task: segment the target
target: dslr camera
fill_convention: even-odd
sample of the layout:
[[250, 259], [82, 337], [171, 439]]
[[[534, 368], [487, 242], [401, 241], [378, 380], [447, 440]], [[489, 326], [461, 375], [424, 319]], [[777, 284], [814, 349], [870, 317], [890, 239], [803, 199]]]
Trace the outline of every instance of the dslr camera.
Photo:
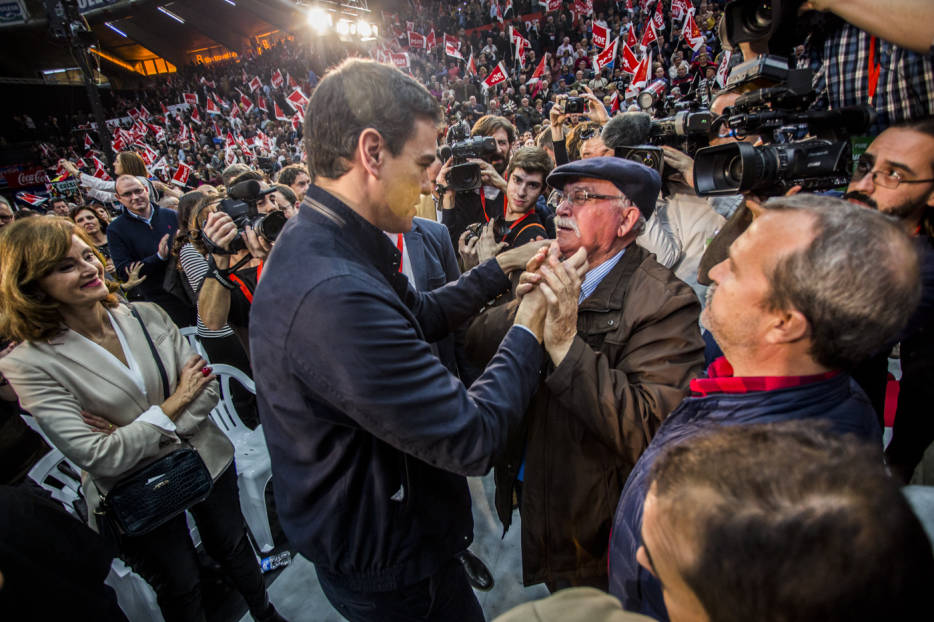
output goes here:
[[511, 229], [509, 224], [501, 214], [492, 219], [487, 223], [474, 223], [466, 227], [467, 235], [464, 242], [469, 242], [471, 239], [480, 237], [485, 227], [491, 227], [495, 243], [501, 243], [509, 234]]
[[237, 227], [238, 234], [230, 243], [227, 249], [222, 248], [206, 236], [202, 236], [205, 245], [211, 254], [232, 254], [247, 249], [243, 234], [246, 227], [251, 226], [256, 234], [271, 244], [276, 240], [287, 220], [281, 209], [262, 214], [257, 211], [257, 202], [262, 197], [275, 192], [275, 188], [263, 189], [257, 180], [247, 180], [231, 186], [227, 197], [218, 204], [217, 210], [227, 214]]
[[463, 192], [478, 188], [482, 185], [480, 164], [468, 162], [468, 159], [483, 159], [488, 161], [498, 152], [495, 138], [482, 136], [468, 137], [469, 133], [465, 124], [456, 124], [449, 129], [446, 139], [448, 144], [443, 145], [439, 150], [438, 157], [442, 162], [446, 162], [449, 158], [453, 158], [452, 165], [447, 176], [448, 187], [455, 192]]
[[811, 70], [788, 70], [785, 58], [766, 56], [735, 67], [726, 87], [760, 83], [781, 74], [785, 79], [776, 86], [758, 89], [744, 94], [711, 125], [714, 132], [725, 124], [736, 136], [759, 135], [771, 144], [756, 147], [749, 143], [740, 142], [699, 149], [695, 156], [694, 177], [697, 194], [701, 196], [719, 196], [751, 191], [761, 196], [778, 196], [797, 185], [807, 192], [821, 191], [848, 184], [852, 169], [850, 136], [864, 132], [872, 123], [875, 113], [869, 105], [850, 106], [831, 110], [811, 110], [816, 95], [811, 88]]
[[564, 113], [567, 114], [585, 114], [588, 110], [587, 101], [581, 97], [569, 97], [565, 100]]

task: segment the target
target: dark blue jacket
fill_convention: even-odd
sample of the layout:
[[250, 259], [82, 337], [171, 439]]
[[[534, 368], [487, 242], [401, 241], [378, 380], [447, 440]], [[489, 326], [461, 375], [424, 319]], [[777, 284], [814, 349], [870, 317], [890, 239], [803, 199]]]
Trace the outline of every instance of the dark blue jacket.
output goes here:
[[122, 213], [107, 226], [108, 247], [118, 276], [122, 279], [126, 279], [128, 266], [133, 262], [142, 261], [144, 265], [139, 273], [148, 277], [137, 287], [148, 301], [165, 295], [163, 284], [167, 261], [159, 258], [157, 254], [159, 242], [165, 234], [174, 235], [178, 229], [177, 215], [174, 211], [162, 208], [152, 203], [152, 217], [149, 225], [128, 213], [124, 206]]
[[665, 420], [647, 449], [637, 463], [626, 484], [615, 514], [610, 544], [610, 592], [622, 601], [625, 610], [648, 615], [660, 620], [668, 620], [659, 581], [636, 562], [636, 552], [641, 544], [641, 530], [643, 503], [647, 492], [646, 481], [652, 465], [663, 448], [682, 441], [700, 432], [724, 425], [755, 424], [800, 420], [829, 423], [832, 430], [841, 434], [853, 434], [862, 439], [875, 442], [881, 447], [881, 433], [873, 408], [863, 392], [849, 375], [842, 373], [830, 379], [798, 387], [741, 394], [715, 394], [704, 397], [686, 398]]
[[451, 283], [431, 292], [415, 292], [399, 269], [400, 253], [386, 236], [326, 191], [311, 186], [297, 216], [289, 221], [266, 262], [251, 310], [250, 339], [261, 421], [272, 459], [274, 487], [280, 519], [289, 541], [325, 575], [354, 590], [391, 590], [423, 580], [473, 540], [470, 500], [464, 476], [486, 474], [512, 427], [517, 425], [537, 384], [543, 350], [530, 332], [518, 327], [509, 331], [492, 363], [469, 391], [432, 353], [428, 344], [448, 334], [511, 284], [494, 260], [483, 264]]

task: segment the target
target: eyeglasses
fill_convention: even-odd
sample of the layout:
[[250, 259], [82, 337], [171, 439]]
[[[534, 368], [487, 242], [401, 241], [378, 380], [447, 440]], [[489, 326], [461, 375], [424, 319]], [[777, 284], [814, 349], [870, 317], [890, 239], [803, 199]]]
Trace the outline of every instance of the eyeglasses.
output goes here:
[[560, 191], [557, 192], [559, 203], [566, 201], [573, 206], [580, 206], [591, 200], [599, 199], [600, 200], [612, 200], [616, 199], [623, 200], [629, 200], [625, 195], [607, 195], [595, 194], [583, 189], [575, 189], [568, 193]]
[[890, 189], [895, 189], [901, 184], [908, 184], [927, 183], [934, 182], [934, 178], [929, 179], [911, 180], [902, 179], [902, 174], [897, 171], [891, 169], [887, 170], [871, 170], [874, 163], [870, 158], [860, 158], [856, 164], [853, 175], [853, 181], [858, 181], [863, 179], [867, 175], [871, 175], [873, 184]]

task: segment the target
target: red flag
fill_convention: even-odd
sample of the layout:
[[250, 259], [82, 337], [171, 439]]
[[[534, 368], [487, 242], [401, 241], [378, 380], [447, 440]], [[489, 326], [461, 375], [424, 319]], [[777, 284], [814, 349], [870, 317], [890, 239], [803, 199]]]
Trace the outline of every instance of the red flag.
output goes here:
[[150, 167], [156, 160], [158, 156], [158, 153], [148, 145], [144, 143], [138, 143], [134, 146], [138, 147], [137, 152], [143, 160], [147, 167]]
[[249, 114], [252, 110], [254, 106], [253, 102], [247, 97], [245, 95], [241, 95], [240, 100], [240, 104], [246, 114]]
[[426, 45], [429, 50], [433, 49], [437, 46], [437, 42], [435, 32], [433, 28], [429, 34], [426, 38]]
[[[191, 121], [201, 125], [202, 121], [201, 122], [200, 114], [198, 108], [193, 106], [191, 109], [190, 117]], [[207, 101], [210, 103], [210, 100]]]
[[562, 5], [562, 0], [543, 0], [538, 3], [545, 6], [545, 12], [552, 12], [560, 10]]
[[275, 88], [280, 88], [284, 85], [284, 80], [280, 70], [277, 68], [275, 72], [271, 78], [271, 85]]
[[299, 129], [300, 125], [303, 121], [302, 116], [298, 111], [291, 117], [291, 124], [296, 133]]
[[630, 74], [634, 74], [638, 68], [639, 62], [627, 43], [624, 43], [623, 46], [621, 56], [622, 61], [621, 68], [626, 72]]
[[407, 69], [410, 65], [409, 61], [409, 57], [407, 53], [392, 53], [391, 56], [392, 61], [395, 66], [400, 69]]
[[289, 117], [286, 116], [282, 110], [278, 105], [278, 103], [274, 101], [274, 116], [276, 120], [281, 121], [289, 121]]
[[618, 38], [615, 38], [610, 46], [594, 57], [593, 62], [596, 74], [605, 67], [614, 61], [617, 53], [618, 45]]
[[287, 79], [289, 88], [294, 89], [299, 88], [300, 85], [293, 79], [291, 78], [290, 73], [289, 75], [287, 71]]
[[619, 95], [618, 91], [614, 91], [611, 97], [611, 102], [610, 109], [609, 113], [611, 116], [620, 110], [619, 101]]
[[704, 46], [706, 42], [704, 37], [697, 25], [693, 17], [693, 13], [688, 13], [682, 29], [682, 35], [686, 42], [688, 43], [692, 50], [696, 52]]
[[720, 88], [724, 88], [727, 82], [729, 71], [729, 65], [732, 52], [728, 50], [724, 50], [721, 62], [718, 68], [716, 76], [716, 81]]
[[186, 124], [182, 124], [180, 131], [177, 138], [179, 142], [186, 142], [190, 140], [189, 132], [189, 128]]
[[469, 74], [476, 76], [478, 72], [473, 54], [472, 55], [472, 51], [467, 62], [467, 67], [466, 69]]
[[634, 48], [639, 44], [635, 34], [635, 26], [631, 25], [628, 31], [627, 38], [625, 43], [631, 48]]
[[186, 186], [191, 172], [191, 167], [180, 161], [178, 167], [173, 176], [170, 183], [176, 184], [183, 187]]
[[665, 27], [665, 22], [663, 10], [663, 4], [662, 0], [659, 0], [656, 5], [656, 10], [654, 14], [652, 19], [653, 25], [656, 31], [663, 30]]
[[92, 176], [108, 181], [112, 179], [111, 178], [104, 168], [104, 164], [96, 157], [92, 156], [92, 160], [95, 166], [95, 169]]
[[193, 106], [198, 105], [199, 101], [197, 93], [184, 93], [183, 96], [184, 102], [189, 104]]
[[165, 140], [165, 132], [164, 128], [150, 123], [149, 127], [150, 131], [154, 134], [155, 139], [157, 142]]
[[409, 30], [407, 34], [408, 36], [409, 47], [415, 49], [426, 49], [426, 40], [424, 36], [416, 32]]
[[44, 203], [48, 201], [48, 198], [33, 194], [24, 192], [18, 192], [16, 195], [16, 199], [35, 207], [41, 206]]
[[139, 110], [141, 119], [145, 120], [149, 120], [152, 116], [148, 110], [142, 105], [140, 105]]
[[651, 43], [657, 41], [657, 38], [652, 22], [647, 20], [645, 30], [641, 39], [640, 44], [643, 48], [648, 48]]
[[607, 29], [603, 26], [600, 25], [595, 21], [592, 28], [593, 40], [594, 44], [604, 50], [608, 45], [608, 36]]
[[212, 120], [212, 123], [216, 138], [217, 137], [222, 137], [220, 130], [216, 122], [217, 121]]
[[684, 15], [686, 10], [686, 6], [683, 0], [672, 0], [671, 5], [671, 15], [673, 19], [681, 19]]
[[206, 110], [207, 114], [221, 114], [221, 111], [215, 102], [210, 98], [206, 98]]
[[257, 98], [257, 107], [265, 112], [268, 112], [266, 101], [262, 94], [260, 94]]
[[543, 56], [528, 82], [529, 83], [540, 80], [544, 74], [545, 66], [545, 56]]
[[169, 112], [167, 108], [164, 103], [160, 101], [160, 104], [163, 116], [168, 116]]
[[84, 145], [85, 149], [92, 149], [93, 147], [93, 143], [91, 139], [89, 134], [86, 133], [84, 136]]
[[259, 77], [255, 76], [249, 83], [248, 85], [251, 91], [251, 93], [262, 87], [262, 83]]
[[156, 163], [149, 167], [150, 171], [161, 171], [165, 172], [167, 170], [168, 166], [165, 156], [161, 156]]
[[136, 107], [132, 108], [128, 111], [128, 115], [135, 120], [140, 116], [140, 112], [139, 112]]
[[630, 12], [634, 11], [633, 10], [632, 0], [626, 0], [626, 2], [625, 9]]
[[505, 81], [508, 76], [507, 70], [502, 61], [500, 61], [493, 70], [483, 82], [484, 85], [489, 88]]
[[237, 119], [240, 115], [240, 109], [234, 101], [234, 105], [231, 106], [229, 116], [228, 114], [228, 119], [232, 120]]
[[232, 148], [232, 147], [228, 146], [225, 150], [225, 156], [224, 163], [225, 161], [225, 166], [229, 166], [237, 162], [237, 157]]
[[304, 108], [308, 101], [308, 98], [304, 95], [300, 89], [296, 88], [285, 100], [292, 106], [294, 110], [304, 112]]
[[225, 146], [230, 147], [236, 144], [236, 142], [233, 135], [229, 129], [228, 131], [225, 140]]
[[648, 83], [649, 69], [651, 66], [651, 52], [649, 52], [641, 60], [627, 91], [627, 93], [632, 92], [636, 92]]
[[463, 61], [464, 59], [459, 50], [457, 46], [450, 42], [445, 41], [445, 51], [446, 55], [456, 58]]
[[461, 44], [460, 40], [456, 37], [452, 35], [444, 34], [443, 39], [444, 37], [444, 42], [446, 46], [450, 44], [454, 46], [457, 50], [461, 50]]
[[497, 20], [501, 23], [503, 23], [504, 19], [503, 18], [503, 13], [498, 0], [493, 0], [493, 2], [495, 6], [496, 12], [496, 16]]
[[213, 89], [216, 89], [216, 85], [214, 81], [208, 81], [203, 75], [200, 79], [200, 84], [207, 86], [208, 86]]

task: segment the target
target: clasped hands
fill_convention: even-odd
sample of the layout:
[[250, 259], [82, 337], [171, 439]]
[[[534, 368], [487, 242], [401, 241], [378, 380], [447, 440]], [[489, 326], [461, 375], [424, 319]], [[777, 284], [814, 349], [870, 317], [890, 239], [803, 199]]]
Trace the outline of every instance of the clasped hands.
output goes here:
[[578, 301], [582, 279], [589, 268], [585, 249], [580, 249], [564, 261], [560, 259], [557, 242], [553, 242], [547, 247], [541, 248], [528, 262], [517, 287], [516, 294], [519, 304], [515, 322], [527, 327], [541, 339], [553, 363], [558, 366], [569, 352], [577, 332]]

